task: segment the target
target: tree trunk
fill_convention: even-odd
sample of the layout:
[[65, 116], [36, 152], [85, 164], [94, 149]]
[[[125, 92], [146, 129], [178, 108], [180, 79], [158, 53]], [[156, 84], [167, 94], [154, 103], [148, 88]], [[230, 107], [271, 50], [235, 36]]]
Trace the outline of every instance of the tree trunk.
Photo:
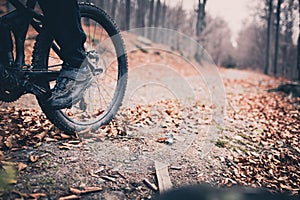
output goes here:
[[154, 26], [157, 27], [159, 26], [159, 24], [161, 17], [160, 19], [161, 9], [161, 4], [160, 0], [157, 0], [155, 14], [155, 19]]
[[266, 60], [266, 64], [264, 73], [266, 74], [270, 74], [271, 73], [272, 59], [272, 48], [271, 50], [272, 37], [273, 13], [273, 0], [269, 0], [268, 3], [268, 17], [267, 36], [267, 45]]
[[99, 4], [100, 8], [102, 8], [103, 10], [104, 6], [104, 0], [99, 0]]
[[154, 0], [151, 0], [150, 4], [149, 19], [148, 23], [148, 27], [152, 27], [153, 25], [153, 21], [154, 15], [153, 17], [154, 13]]
[[[137, 0], [137, 5], [138, 5], [136, 17], [136, 27], [139, 28], [144, 28], [145, 26], [145, 10], [146, 0]], [[142, 35], [144, 35], [144, 30], [142, 30]]]
[[[297, 58], [297, 62], [298, 76], [298, 82], [300, 82], [300, 32], [298, 35], [298, 49]], [[299, 25], [299, 31], [300, 29], [300, 23]]]
[[[155, 16], [154, 27], [159, 27], [161, 18], [161, 1], [159, 0], [157, 0], [155, 11]], [[158, 36], [159, 36], [157, 32], [157, 30], [155, 30], [153, 34], [154, 34], [153, 38], [157, 43], [158, 41]]]
[[[300, 82], [300, 31], [298, 34], [298, 47], [297, 58], [297, 62], [298, 76], [298, 82]], [[298, 0], [298, 13], [300, 13], [300, 0]], [[300, 20], [299, 22], [299, 31], [300, 29]]]
[[165, 2], [164, 3], [162, 9], [161, 24], [162, 27], [165, 27], [166, 20], [167, 6]]
[[106, 11], [110, 13], [109, 14], [111, 14], [110, 11], [111, 13], [111, 0], [105, 0], [105, 3]]
[[202, 0], [204, 1], [198, 0], [197, 18], [196, 29], [197, 42], [200, 43], [198, 44], [203, 46], [199, 48], [198, 49], [195, 55], [195, 59], [201, 64], [202, 63], [203, 51], [205, 39], [203, 33], [206, 26], [205, 20], [206, 16], [206, 6], [207, 0]]
[[117, 0], [113, 0], [111, 10], [111, 16], [114, 20], [116, 17], [116, 13], [117, 5], [118, 1]]
[[126, 30], [129, 30], [130, 28], [130, 21], [131, 7], [131, 0], [126, 0], [126, 15], [125, 13], [126, 17], [125, 16], [126, 20]]
[[281, 9], [281, 5], [283, 1], [284, 0], [278, 0], [277, 6], [276, 17], [276, 30], [275, 43], [275, 47], [274, 64], [274, 75], [277, 76], [278, 70], [278, 60], [279, 44], [280, 27], [280, 19]]
[[[154, 0], [150, 0], [150, 3], [149, 10], [150, 8], [149, 13], [148, 19], [149, 17], [148, 23], [148, 27], [152, 27], [153, 26], [154, 12]], [[152, 29], [147, 29], [149, 30], [147, 34], [147, 36], [149, 39], [153, 39], [153, 34]]]

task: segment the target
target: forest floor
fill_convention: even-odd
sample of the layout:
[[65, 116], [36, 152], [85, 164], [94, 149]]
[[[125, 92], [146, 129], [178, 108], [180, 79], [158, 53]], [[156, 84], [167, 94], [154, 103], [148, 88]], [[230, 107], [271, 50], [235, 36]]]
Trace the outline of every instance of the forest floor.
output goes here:
[[33, 95], [26, 95], [13, 104], [2, 104], [0, 111], [0, 156], [2, 168], [0, 182], [5, 190], [3, 198], [12, 199], [18, 198], [47, 199], [57, 199], [62, 197], [86, 199], [150, 199], [159, 193], [145, 183], [145, 179], [158, 187], [154, 163], [158, 161], [167, 164], [173, 188], [192, 184], [207, 183], [214, 186], [229, 187], [235, 185], [254, 187], [263, 187], [279, 193], [288, 192], [292, 195], [298, 194], [300, 189], [300, 151], [299, 147], [300, 113], [300, 99], [281, 93], [267, 93], [268, 89], [274, 88], [286, 80], [273, 78], [254, 71], [219, 68], [215, 71], [204, 67], [201, 73], [190, 63], [176, 55], [153, 48], [145, 51], [138, 48], [129, 52], [129, 84], [123, 107], [110, 125], [101, 127], [98, 133], [82, 133], [75, 137], [71, 137], [56, 129], [46, 118], [39, 108]]

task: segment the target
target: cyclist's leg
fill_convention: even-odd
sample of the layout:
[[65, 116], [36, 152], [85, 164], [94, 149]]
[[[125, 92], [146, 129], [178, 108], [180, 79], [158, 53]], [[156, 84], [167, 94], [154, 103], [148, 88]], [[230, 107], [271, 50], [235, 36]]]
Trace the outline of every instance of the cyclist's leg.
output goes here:
[[8, 26], [4, 23], [0, 21], [0, 64], [4, 65], [8, 65], [9, 59], [9, 53], [12, 52], [13, 47], [12, 42], [11, 36], [10, 33]]
[[60, 46], [63, 57], [63, 61], [69, 65], [73, 67], [80, 67], [80, 66], [85, 58], [85, 54], [83, 45], [86, 39], [86, 36], [82, 29], [80, 21], [80, 15], [77, 0], [38, 0], [41, 7], [45, 16], [46, 28], [50, 31], [58, 45]]
[[45, 16], [46, 29], [49, 30], [60, 47], [64, 64], [58, 77], [55, 86], [52, 90], [52, 94], [48, 101], [49, 104], [56, 110], [70, 107], [75, 103], [79, 102], [90, 83], [92, 77], [92, 73], [87, 65], [81, 66], [86, 57], [84, 49], [84, 43], [86, 39], [86, 36], [81, 26], [79, 7], [77, 1], [78, 0], [38, 0]]

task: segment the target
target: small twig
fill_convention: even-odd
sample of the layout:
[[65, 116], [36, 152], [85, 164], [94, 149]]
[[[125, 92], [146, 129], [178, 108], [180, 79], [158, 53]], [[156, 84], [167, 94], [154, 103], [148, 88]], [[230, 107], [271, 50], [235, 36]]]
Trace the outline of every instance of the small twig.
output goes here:
[[155, 191], [158, 191], [158, 187], [154, 184], [149, 181], [148, 179], [144, 179], [143, 182], [151, 189]]

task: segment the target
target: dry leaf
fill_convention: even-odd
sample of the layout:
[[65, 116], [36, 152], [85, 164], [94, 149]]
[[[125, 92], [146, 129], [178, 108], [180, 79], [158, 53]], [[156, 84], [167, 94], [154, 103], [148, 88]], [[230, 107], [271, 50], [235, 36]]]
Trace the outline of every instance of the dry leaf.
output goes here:
[[58, 146], [59, 149], [66, 150], [70, 150], [72, 148], [68, 146]]
[[72, 136], [68, 135], [62, 133], [60, 134], [61, 138], [66, 139], [70, 139], [71, 137]]
[[70, 192], [72, 192], [74, 194], [78, 195], [82, 194], [82, 191], [78, 189], [74, 188], [70, 188]]
[[37, 141], [41, 142], [43, 139], [47, 134], [46, 130], [45, 132], [44, 130], [43, 132], [34, 136], [35, 139], [37, 139]]
[[47, 195], [43, 193], [32, 193], [34, 194], [29, 194], [30, 197], [35, 199], [39, 199], [41, 197], [46, 197]]
[[19, 163], [18, 166], [18, 171], [22, 171], [23, 169], [27, 168], [27, 165], [23, 163]]
[[4, 143], [6, 146], [6, 147], [11, 148], [13, 147], [12, 143], [13, 139], [13, 135], [11, 135], [7, 138], [6, 139]]
[[156, 140], [157, 142], [162, 143], [166, 143], [167, 139], [166, 137], [162, 137], [164, 138], [160, 138]]
[[32, 163], [37, 162], [39, 158], [39, 156], [30, 155], [29, 158]]
[[45, 141], [48, 142], [56, 142], [57, 140], [58, 139], [50, 138], [45, 138]]

